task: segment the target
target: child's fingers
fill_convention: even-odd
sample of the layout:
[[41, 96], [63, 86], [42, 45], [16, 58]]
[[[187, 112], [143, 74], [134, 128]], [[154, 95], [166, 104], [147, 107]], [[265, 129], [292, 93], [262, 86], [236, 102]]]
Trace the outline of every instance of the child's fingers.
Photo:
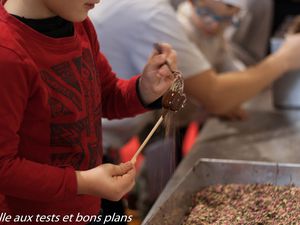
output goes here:
[[170, 78], [171, 80], [173, 79], [173, 75], [169, 68], [165, 65], [163, 65], [163, 66], [159, 68], [158, 73], [159, 76], [163, 78]]
[[122, 180], [123, 178], [126, 182], [127, 181], [131, 182], [135, 180], [136, 172], [135, 168], [132, 168], [132, 169], [127, 172], [127, 173], [122, 176]]
[[149, 63], [149, 69], [153, 71], [157, 71], [158, 76], [163, 77], [168, 77], [172, 79], [173, 75], [171, 70], [172, 70], [167, 64], [167, 60], [165, 56], [163, 55], [157, 55], [152, 58], [152, 59]]
[[167, 43], [163, 43], [159, 44], [161, 52], [162, 55], [163, 53], [166, 57], [166, 60], [173, 70], [175, 69], [177, 56], [176, 52], [172, 47], [172, 46]]
[[[104, 191], [108, 193], [108, 194], [105, 198], [113, 201], [117, 201], [119, 200], [127, 193], [132, 189], [135, 184], [135, 180], [136, 172], [134, 167], [125, 173], [126, 174], [112, 176], [111, 180], [110, 181], [109, 188]], [[119, 171], [118, 173], [122, 173], [120, 171], [124, 172], [126, 170], [130, 167], [126, 165], [130, 165], [132, 163], [127, 163], [117, 166]]]
[[133, 169], [134, 166], [133, 165], [130, 161], [129, 162], [123, 163], [122, 163], [119, 165], [114, 165], [114, 167], [112, 169], [112, 176], [121, 176], [125, 174], [132, 169]]
[[120, 187], [124, 192], [125, 193], [126, 193], [132, 189], [135, 183], [136, 170], [133, 168], [124, 175], [123, 176], [118, 178], [118, 182], [120, 186]]
[[172, 46], [170, 44], [166, 43], [159, 43], [160, 49], [162, 54], [170, 55], [168, 54], [170, 54], [172, 50]]
[[170, 65], [173, 70], [176, 70], [177, 56], [177, 54], [175, 50], [173, 48], [167, 56], [167, 59], [165, 60], [167, 60], [169, 65]]
[[[158, 67], [162, 66], [164, 64], [169, 64], [169, 67], [170, 65], [173, 71], [175, 69], [176, 61], [177, 55], [176, 57], [176, 52], [169, 44], [165, 43], [160, 43], [162, 44], [155, 44], [155, 46], [160, 46], [155, 48], [153, 53], [150, 58], [149, 62], [151, 63], [158, 64]], [[159, 61], [156, 61], [157, 60]]]
[[153, 55], [153, 56], [149, 62], [149, 67], [150, 65], [153, 69], [157, 69], [161, 67], [165, 64], [166, 64], [167, 56], [165, 54], [161, 54], [159, 55]]
[[122, 196], [128, 192], [132, 189], [135, 183], [135, 180], [136, 172], [135, 168], [133, 168], [125, 174], [121, 176], [115, 176], [113, 177], [114, 181], [114, 185], [118, 191], [117, 192]]

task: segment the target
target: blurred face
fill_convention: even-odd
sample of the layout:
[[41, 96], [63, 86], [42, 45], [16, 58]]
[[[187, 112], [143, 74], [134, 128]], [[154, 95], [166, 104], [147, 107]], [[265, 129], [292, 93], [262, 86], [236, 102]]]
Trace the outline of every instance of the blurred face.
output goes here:
[[88, 11], [95, 7], [93, 6], [101, 1], [99, 0], [39, 0], [37, 1], [41, 1], [42, 6], [45, 7], [46, 12], [48, 11], [50, 16], [51, 13], [53, 17], [54, 16], [59, 16], [69, 21], [74, 22], [78, 22], [82, 21], [87, 18], [88, 12]]
[[239, 8], [231, 5], [225, 4], [225, 3], [213, 0], [193, 0], [195, 1], [191, 1], [193, 6], [194, 6], [195, 12], [196, 23], [200, 29], [201, 29], [208, 34], [213, 35], [214, 35], [221, 32], [228, 26], [232, 24], [234, 16], [238, 14], [239, 10]]
[[74, 22], [79, 22], [84, 20], [88, 16], [88, 11], [92, 9], [94, 5], [100, 2], [100, 0], [4, 0], [4, 6], [7, 12], [23, 17], [33, 19], [40, 19], [47, 18], [55, 16], [59, 16], [69, 21]]

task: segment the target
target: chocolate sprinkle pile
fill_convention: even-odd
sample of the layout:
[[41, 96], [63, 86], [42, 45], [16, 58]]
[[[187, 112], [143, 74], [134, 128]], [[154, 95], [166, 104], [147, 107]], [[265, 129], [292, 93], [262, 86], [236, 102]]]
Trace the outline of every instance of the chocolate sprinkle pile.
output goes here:
[[247, 185], [237, 184], [231, 184], [227, 185], [216, 185], [207, 187], [198, 192], [195, 199], [195, 206], [191, 210], [190, 215], [186, 217], [183, 225], [207, 225], [209, 224], [218, 225], [284, 225], [288, 224], [293, 225], [300, 224], [300, 188], [292, 186], [276, 186], [269, 184], [251, 184]]

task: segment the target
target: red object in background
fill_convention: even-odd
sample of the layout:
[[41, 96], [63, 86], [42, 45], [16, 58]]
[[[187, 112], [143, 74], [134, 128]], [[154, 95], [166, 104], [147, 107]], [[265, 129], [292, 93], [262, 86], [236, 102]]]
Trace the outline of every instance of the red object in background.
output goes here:
[[[132, 138], [120, 149], [120, 154], [121, 162], [125, 162], [130, 161], [141, 144], [138, 138], [136, 136]], [[183, 143], [182, 152], [183, 150], [183, 155], [186, 155], [191, 149], [196, 139], [199, 130], [198, 123], [194, 122], [191, 122], [189, 126], [185, 135]], [[143, 162], [144, 156], [141, 154], [137, 157], [136, 167], [137, 171], [140, 167], [142, 162]]]
[[[138, 137], [134, 136], [136, 137], [131, 138], [120, 150], [120, 154], [121, 162], [126, 162], [131, 160], [135, 153], [138, 149], [141, 143], [140, 142], [138, 138]], [[136, 164], [136, 169], [139, 170], [139, 169], [144, 158], [145, 157], [141, 154], [140, 154], [137, 159]]]
[[194, 122], [191, 122], [186, 132], [183, 142], [182, 150], [184, 155], [188, 154], [188, 153], [191, 149], [191, 148], [195, 142], [199, 130], [198, 123]]

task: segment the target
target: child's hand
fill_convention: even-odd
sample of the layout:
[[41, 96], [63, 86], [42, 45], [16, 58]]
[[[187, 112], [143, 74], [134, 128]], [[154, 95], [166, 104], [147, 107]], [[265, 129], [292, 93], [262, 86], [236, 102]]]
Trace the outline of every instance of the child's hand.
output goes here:
[[144, 104], [149, 104], [153, 102], [163, 95], [168, 89], [171, 85], [174, 78], [169, 68], [166, 64], [166, 61], [171, 66], [172, 70], [176, 70], [176, 52], [172, 49], [170, 45], [166, 44], [160, 44], [160, 46], [162, 51], [161, 55], [156, 49], [149, 59], [145, 67], [142, 75], [140, 79], [139, 88], [142, 99]]
[[127, 193], [132, 189], [135, 183], [135, 178], [136, 172], [134, 166], [130, 161], [126, 163], [122, 163], [119, 165], [107, 164], [103, 164], [95, 168], [85, 171], [76, 171], [77, 180], [78, 186], [78, 194], [85, 194], [99, 196], [99, 197], [114, 201], [118, 201]]

